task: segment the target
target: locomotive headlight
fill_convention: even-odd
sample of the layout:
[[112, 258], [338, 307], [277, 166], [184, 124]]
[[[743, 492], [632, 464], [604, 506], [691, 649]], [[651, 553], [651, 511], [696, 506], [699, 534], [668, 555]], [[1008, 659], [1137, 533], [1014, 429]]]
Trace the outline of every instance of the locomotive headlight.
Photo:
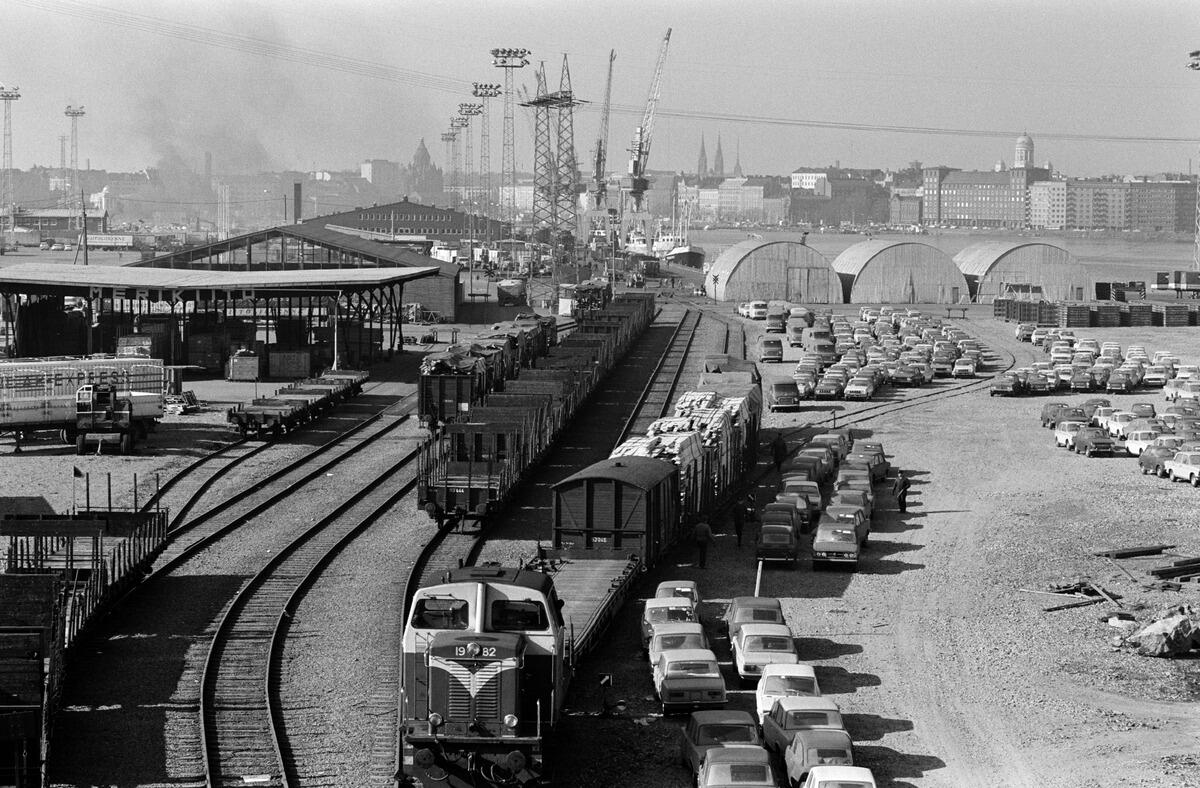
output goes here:
[[472, 642], [466, 646], [466, 655], [472, 658], [476, 657], [481, 653], [481, 648], [478, 643]]
[[514, 729], [519, 725], [519, 720], [517, 716], [512, 714], [509, 714], [504, 716], [503, 722], [504, 726], [509, 729]]
[[428, 720], [432, 728], [436, 729], [441, 727], [444, 721], [443, 716], [435, 712], [429, 715]]

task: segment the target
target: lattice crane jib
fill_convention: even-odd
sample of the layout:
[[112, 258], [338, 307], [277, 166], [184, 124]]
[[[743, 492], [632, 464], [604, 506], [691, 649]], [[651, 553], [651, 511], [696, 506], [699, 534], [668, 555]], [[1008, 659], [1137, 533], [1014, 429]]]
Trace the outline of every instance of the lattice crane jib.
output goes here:
[[601, 108], [599, 130], [593, 155], [592, 190], [592, 208], [596, 211], [604, 211], [607, 206], [607, 191], [606, 162], [609, 133], [609, 127], [613, 66], [615, 59], [615, 50], [610, 50], [608, 70], [603, 104]]
[[657, 105], [661, 94], [662, 80], [672, 30], [668, 28], [663, 38], [643, 115], [640, 125], [635, 129], [630, 150], [628, 193], [633, 213], [641, 213], [644, 194], [648, 187], [647, 172]]

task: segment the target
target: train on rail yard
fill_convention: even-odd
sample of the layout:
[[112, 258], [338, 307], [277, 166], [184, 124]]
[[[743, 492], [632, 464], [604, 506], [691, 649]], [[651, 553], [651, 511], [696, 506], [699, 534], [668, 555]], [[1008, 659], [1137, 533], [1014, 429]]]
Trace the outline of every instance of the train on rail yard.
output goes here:
[[242, 437], [253, 436], [266, 440], [279, 437], [322, 416], [337, 405], [361, 393], [365, 382], [369, 379], [369, 372], [354, 370], [328, 370], [318, 377], [305, 379], [280, 389], [268, 397], [256, 398], [247, 404], [240, 403], [227, 410], [226, 418], [238, 431]]
[[[754, 366], [727, 359], [710, 363], [694, 389], [678, 397], [674, 416], [653, 421], [645, 436], [635, 436], [616, 447], [609, 458], [588, 466], [554, 486], [553, 546], [522, 567], [483, 565], [450, 570], [440, 580], [417, 590], [406, 612], [402, 661], [402, 776], [407, 785], [467, 787], [553, 784], [553, 765], [547, 759], [564, 718], [564, 707], [575, 665], [594, 649], [632, 591], [642, 571], [655, 565], [681, 538], [695, 518], [733, 490], [756, 457], [762, 392]], [[426, 485], [422, 500], [437, 507], [457, 505], [482, 518], [497, 513], [528, 466], [550, 445], [534, 439], [527, 445], [508, 442], [547, 414], [541, 403], [527, 418], [510, 418], [501, 432], [489, 430], [473, 415], [458, 424], [433, 451], [450, 462], [484, 465], [472, 475], [457, 467], [454, 480], [446, 480], [433, 460], [422, 475], [440, 483]], [[580, 391], [553, 404], [568, 412], [551, 416], [551, 442], [596, 386], [596, 379], [580, 374]], [[611, 364], [618, 361], [640, 331], [611, 333]], [[438, 497], [436, 490], [462, 485], [447, 497]], [[650, 311], [630, 319], [648, 322]]]

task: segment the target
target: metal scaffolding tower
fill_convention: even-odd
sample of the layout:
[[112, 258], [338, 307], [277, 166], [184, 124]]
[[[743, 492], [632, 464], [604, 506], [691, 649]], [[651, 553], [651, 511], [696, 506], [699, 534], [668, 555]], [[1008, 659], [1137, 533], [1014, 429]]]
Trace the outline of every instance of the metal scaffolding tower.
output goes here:
[[3, 153], [3, 182], [0, 186], [0, 202], [9, 215], [6, 226], [0, 224], [0, 230], [6, 233], [0, 240], [0, 247], [6, 246], [13, 238], [12, 234], [15, 229], [15, 196], [12, 147], [11, 116], [11, 103], [20, 98], [19, 88], [0, 85], [0, 99], [4, 104]]
[[455, 192], [458, 196], [460, 205], [468, 200], [467, 194], [469, 190], [469, 186], [464, 164], [463, 149], [464, 138], [469, 135], [469, 121], [466, 117], [457, 116], [450, 119], [450, 128], [455, 136], [452, 145], [456, 185]]
[[441, 140], [444, 144], [444, 150], [445, 154], [444, 163], [444, 191], [452, 194], [456, 186], [456, 173], [454, 167], [454, 150], [453, 146], [457, 135], [452, 129], [441, 134]]
[[491, 50], [493, 66], [504, 70], [504, 105], [501, 202], [502, 210], [502, 219], [512, 225], [516, 215], [515, 199], [516, 183], [514, 119], [515, 113], [515, 96], [513, 88], [513, 71], [529, 64], [528, 56], [531, 51], [521, 48], [499, 48]]
[[77, 230], [82, 228], [81, 212], [83, 207], [80, 192], [81, 188], [78, 166], [78, 119], [86, 114], [83, 105], [78, 107], [67, 106], [63, 114], [70, 118], [71, 126], [71, 156], [70, 160], [71, 182], [68, 191], [68, 207], [76, 217], [73, 221]]
[[481, 137], [480, 160], [481, 187], [483, 194], [483, 213], [487, 218], [492, 215], [491, 207], [493, 203], [491, 184], [490, 151], [490, 99], [500, 95], [500, 85], [493, 83], [481, 83], [475, 82], [473, 86], [472, 96], [481, 99]]
[[67, 149], [68, 135], [59, 135], [60, 149], [60, 157], [59, 176], [61, 180], [59, 190], [67, 193], [70, 178], [68, 170]]
[[544, 230], [553, 234], [556, 224], [556, 180], [557, 168], [554, 148], [551, 143], [550, 120], [550, 111], [555, 101], [548, 92], [543, 61], [536, 71], [536, 96], [521, 105], [532, 109], [534, 116], [534, 185], [533, 194], [532, 229], [535, 234]]
[[556, 162], [554, 244], [565, 244], [567, 254], [573, 259], [578, 228], [579, 169], [574, 146], [573, 121], [573, 109], [577, 104], [572, 89], [567, 56], [564, 54], [556, 104], [557, 118]]

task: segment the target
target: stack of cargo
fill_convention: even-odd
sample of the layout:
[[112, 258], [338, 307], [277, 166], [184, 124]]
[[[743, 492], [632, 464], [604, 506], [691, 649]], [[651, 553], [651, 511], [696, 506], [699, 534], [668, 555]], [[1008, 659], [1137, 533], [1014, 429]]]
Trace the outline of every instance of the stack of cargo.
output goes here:
[[1045, 301], [1039, 302], [1037, 324], [1041, 326], [1054, 326], [1058, 324], [1059, 307], [1056, 303]]
[[1091, 309], [1087, 304], [1079, 303], [1059, 303], [1058, 308], [1058, 326], [1074, 328], [1081, 327], [1089, 327], [1091, 319]]
[[1008, 307], [1012, 300], [1008, 299], [997, 298], [993, 300], [993, 317], [1008, 321], [1009, 317], [1008, 312]]
[[1094, 322], [1091, 324], [1095, 327], [1101, 327], [1108, 328], [1120, 326], [1120, 305], [1113, 303], [1102, 303], [1096, 305], [1093, 310], [1092, 314]]
[[1176, 303], [1153, 304], [1153, 309], [1156, 315], [1155, 323], [1167, 327], [1181, 327], [1188, 326], [1190, 322], [1189, 317], [1191, 310], [1188, 304]]
[[1124, 310], [1128, 315], [1128, 325], [1132, 327], [1147, 327], [1153, 325], [1153, 316], [1154, 312], [1152, 303], [1144, 301], [1129, 302]]
[[450, 421], [463, 415], [472, 404], [483, 401], [491, 387], [494, 368], [498, 361], [497, 351], [475, 353], [473, 345], [455, 345], [442, 352], [427, 355], [421, 362], [418, 397], [418, 411], [420, 419], [431, 424]]
[[703, 512], [712, 494], [711, 483], [706, 484], [705, 454], [699, 434], [694, 432], [681, 433], [666, 433], [655, 436], [640, 436], [630, 438], [615, 448], [610, 454], [610, 458], [638, 456], [660, 459], [671, 462], [679, 468], [679, 488], [682, 511], [692, 514]]

